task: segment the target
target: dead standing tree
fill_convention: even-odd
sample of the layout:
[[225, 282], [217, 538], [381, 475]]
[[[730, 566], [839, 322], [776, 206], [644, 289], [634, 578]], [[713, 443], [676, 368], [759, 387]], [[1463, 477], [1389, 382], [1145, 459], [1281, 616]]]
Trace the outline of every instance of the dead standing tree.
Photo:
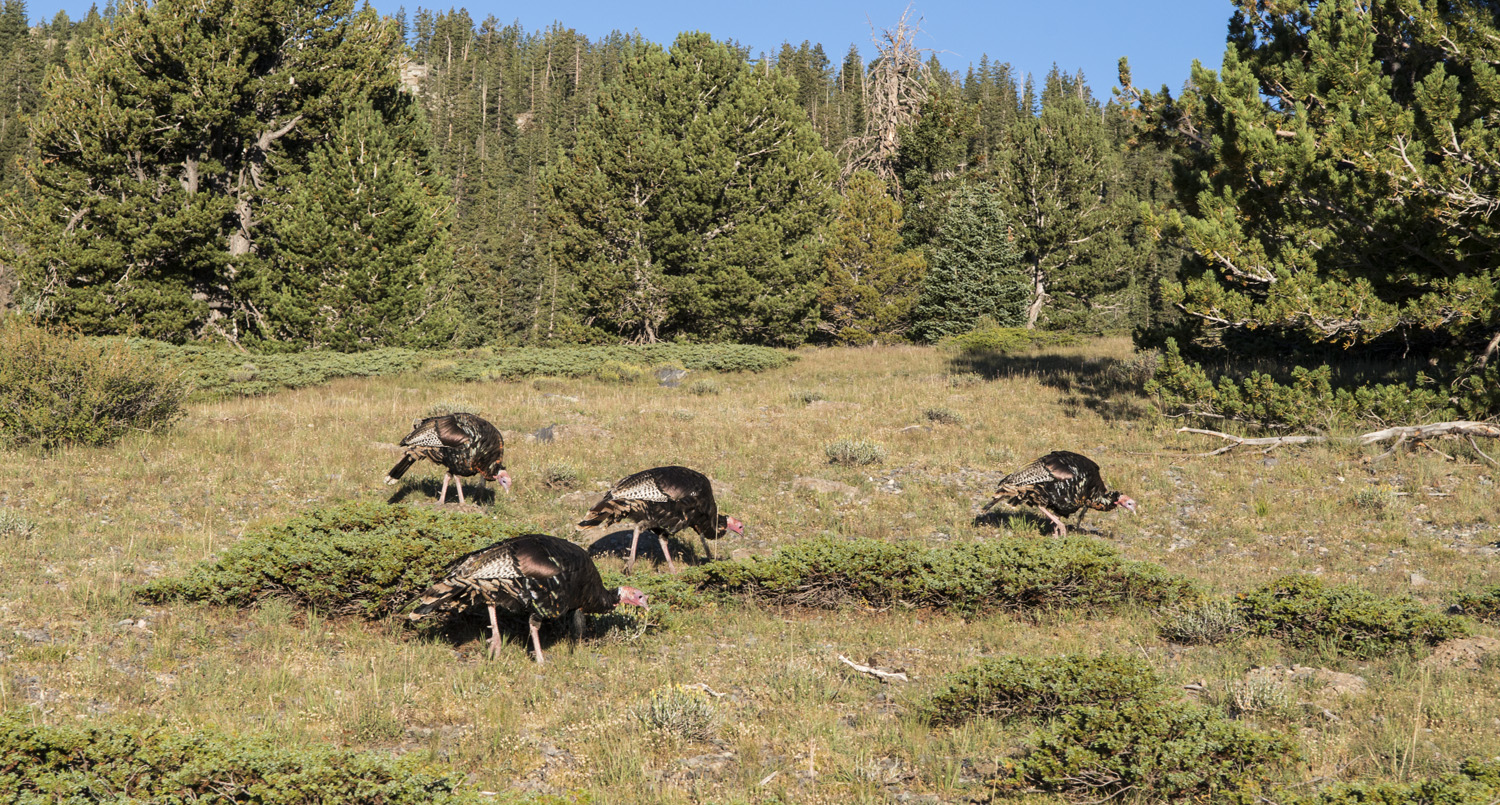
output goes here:
[[894, 27], [884, 29], [878, 36], [871, 34], [879, 55], [869, 66], [865, 79], [866, 122], [864, 134], [849, 138], [843, 146], [844, 157], [840, 183], [845, 184], [853, 174], [862, 169], [872, 171], [899, 193], [895, 170], [900, 130], [916, 117], [927, 98], [927, 68], [922, 55], [930, 49], [917, 48], [915, 40], [920, 31], [920, 19], [911, 21], [912, 9], [908, 7]]

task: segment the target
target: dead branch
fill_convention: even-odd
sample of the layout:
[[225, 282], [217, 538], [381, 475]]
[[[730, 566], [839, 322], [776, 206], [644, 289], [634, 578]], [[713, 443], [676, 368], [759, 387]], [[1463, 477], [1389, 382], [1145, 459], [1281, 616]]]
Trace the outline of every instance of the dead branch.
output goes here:
[[1426, 439], [1466, 437], [1482, 457], [1500, 466], [1494, 459], [1478, 449], [1475, 438], [1500, 438], [1500, 425], [1473, 421], [1452, 421], [1421, 425], [1391, 427], [1351, 437], [1332, 437], [1316, 435], [1300, 435], [1248, 438], [1211, 430], [1188, 428], [1178, 428], [1177, 433], [1190, 433], [1218, 437], [1231, 443], [1218, 449], [1197, 455], [1208, 456], [1223, 454], [1243, 445], [1264, 446], [1269, 450], [1287, 444], [1321, 443], [1330, 441], [1351, 442], [1366, 445], [1396, 440], [1389, 450], [1377, 458], [1384, 458], [1409, 441], [1427, 448], [1453, 461], [1452, 457], [1426, 444]]
[[837, 659], [859, 672], [875, 676], [884, 682], [895, 681], [900, 681], [905, 682], [909, 680], [905, 673], [897, 672], [891, 672], [863, 665], [858, 664], [840, 654]]

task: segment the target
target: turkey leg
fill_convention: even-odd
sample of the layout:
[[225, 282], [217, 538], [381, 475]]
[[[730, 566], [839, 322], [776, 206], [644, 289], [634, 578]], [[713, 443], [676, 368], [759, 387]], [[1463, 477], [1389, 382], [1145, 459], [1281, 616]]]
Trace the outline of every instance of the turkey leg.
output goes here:
[[491, 629], [491, 637], [489, 642], [491, 659], [497, 659], [500, 647], [500, 640], [496, 608], [492, 603], [488, 607]]
[[438, 502], [440, 505], [444, 503], [446, 498], [446, 493], [448, 489], [449, 483], [452, 477], [451, 473], [445, 472], [444, 480], [442, 489], [440, 493], [440, 497]]
[[532, 642], [535, 652], [536, 664], [542, 664], [545, 662], [540, 644], [539, 631], [541, 624], [541, 620], [535, 615], [531, 615], [529, 619], [529, 628]]
[[675, 574], [676, 570], [669, 552], [668, 545], [668, 537], [663, 532], [658, 532], [658, 536], [662, 552], [668, 565], [670, 572]]
[[637, 548], [640, 532], [640, 523], [636, 522], [634, 527], [630, 551], [626, 566], [623, 572], [627, 575], [631, 574], [636, 557]]
[[1058, 537], [1066, 537], [1067, 530], [1064, 522], [1044, 506], [1038, 506], [1039, 510], [1055, 525], [1055, 532]]
[[457, 490], [458, 497], [461, 505], [465, 504], [464, 494], [462, 484], [463, 482], [461, 478], [454, 476], [455, 485]]
[[585, 617], [584, 613], [581, 609], [573, 610], [572, 649], [576, 651], [577, 644], [581, 641], [584, 629]]

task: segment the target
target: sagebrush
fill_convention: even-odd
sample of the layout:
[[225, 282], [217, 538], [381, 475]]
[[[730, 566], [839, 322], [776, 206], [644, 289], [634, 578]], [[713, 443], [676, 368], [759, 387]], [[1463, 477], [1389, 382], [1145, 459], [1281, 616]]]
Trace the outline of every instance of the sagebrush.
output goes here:
[[1162, 681], [1150, 664], [1139, 658], [1109, 654], [1098, 656], [1029, 657], [1011, 656], [993, 658], [949, 675], [922, 708], [925, 719], [933, 723], [954, 725], [979, 717], [1010, 719], [1046, 719], [1075, 708], [1090, 706], [1108, 707], [1131, 701], [1161, 700], [1165, 695]]
[[0, 447], [37, 446], [47, 450], [73, 444], [102, 446], [112, 444], [131, 431], [159, 431], [183, 416], [188, 387], [177, 373], [117, 342], [51, 332], [14, 316], [0, 318]]

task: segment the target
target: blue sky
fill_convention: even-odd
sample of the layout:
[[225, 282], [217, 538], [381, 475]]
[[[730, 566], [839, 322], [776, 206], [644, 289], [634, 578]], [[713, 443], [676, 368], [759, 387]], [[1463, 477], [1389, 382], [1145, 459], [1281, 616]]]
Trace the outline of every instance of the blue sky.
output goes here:
[[[961, 70], [984, 54], [1042, 78], [1054, 63], [1070, 73], [1082, 68], [1097, 97], [1106, 98], [1115, 81], [1118, 57], [1129, 56], [1136, 84], [1153, 90], [1164, 84], [1176, 91], [1188, 76], [1192, 59], [1217, 69], [1223, 56], [1227, 21], [1234, 7], [1230, 0], [1160, 0], [1151, 3], [1093, 0], [1017, 0], [927, 0], [912, 3], [913, 15], [921, 17], [923, 33], [917, 44], [938, 52], [946, 68]], [[477, 21], [492, 15], [504, 22], [518, 21], [526, 30], [540, 30], [557, 21], [595, 39], [615, 30], [638, 31], [649, 40], [669, 44], [681, 30], [705, 30], [718, 39], [735, 39], [755, 53], [777, 51], [783, 41], [821, 43], [833, 61], [838, 64], [852, 43], [869, 59], [871, 23], [878, 29], [893, 25], [907, 6], [906, 0], [839, 0], [736, 2], [601, 2], [597, 0], [556, 0], [546, 3], [518, 4], [481, 0], [462, 4]], [[27, 7], [33, 20], [50, 19], [60, 8], [77, 20], [90, 8], [88, 0], [32, 0]], [[393, 14], [402, 3], [413, 14], [422, 0], [372, 0], [380, 11]], [[446, 4], [431, 3], [430, 8], [448, 8]]]

